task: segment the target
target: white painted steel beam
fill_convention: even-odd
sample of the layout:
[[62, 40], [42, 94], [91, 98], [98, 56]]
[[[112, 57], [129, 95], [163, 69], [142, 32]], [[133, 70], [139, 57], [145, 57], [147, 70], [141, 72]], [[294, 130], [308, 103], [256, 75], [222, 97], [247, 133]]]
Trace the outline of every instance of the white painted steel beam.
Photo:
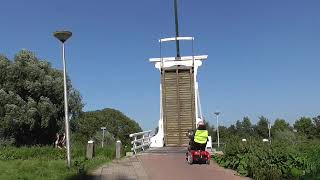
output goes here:
[[191, 56], [175, 57], [171, 57], [155, 58], [150, 58], [149, 61], [152, 62], [159, 62], [164, 61], [162, 62], [171, 61], [184, 61], [193, 60], [193, 57], [195, 61], [198, 60], [206, 60], [208, 57], [208, 55], [201, 55], [199, 56]]
[[172, 37], [170, 38], [164, 38], [159, 40], [159, 42], [164, 42], [175, 41], [180, 40], [178, 41], [183, 40], [194, 40], [194, 37]]

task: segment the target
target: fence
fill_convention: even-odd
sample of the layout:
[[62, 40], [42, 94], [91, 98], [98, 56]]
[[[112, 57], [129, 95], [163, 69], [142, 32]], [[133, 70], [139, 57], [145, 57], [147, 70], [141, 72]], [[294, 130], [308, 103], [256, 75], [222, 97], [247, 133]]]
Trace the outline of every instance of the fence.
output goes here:
[[[131, 149], [134, 153], [135, 154], [141, 149], [143, 151], [148, 148], [149, 148], [151, 143], [150, 138], [151, 140], [151, 134], [152, 130], [148, 130], [150, 131], [145, 131], [132, 134], [129, 135], [130, 138], [135, 138], [133, 139], [135, 140], [131, 141], [132, 147]], [[142, 138], [137, 138], [140, 137]]]

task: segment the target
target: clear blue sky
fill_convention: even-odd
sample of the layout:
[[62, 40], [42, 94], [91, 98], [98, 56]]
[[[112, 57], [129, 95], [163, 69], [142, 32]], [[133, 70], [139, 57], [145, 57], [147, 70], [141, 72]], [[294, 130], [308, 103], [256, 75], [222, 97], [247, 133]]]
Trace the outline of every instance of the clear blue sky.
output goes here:
[[[284, 118], [291, 123], [301, 116], [314, 116], [320, 113], [319, 105], [320, 99], [320, 1], [316, 0], [270, 0], [266, 1], [248, 0], [210, 0], [194, 1], [180, 0], [180, 23], [181, 35], [196, 37], [196, 54], [208, 54], [209, 58], [199, 70], [199, 81], [203, 115], [213, 123], [213, 112], [218, 108], [222, 113], [221, 120], [223, 125], [229, 125], [244, 116], [249, 116], [254, 123], [261, 114], [273, 120], [277, 117]], [[134, 1], [122, 0], [111, 1], [57, 0], [52, 1], [34, 0], [30, 1], [20, 0], [2, 0], [0, 7], [0, 53], [12, 58], [14, 54], [23, 48], [33, 51], [41, 58], [50, 61], [55, 68], [62, 68], [59, 43], [51, 36], [53, 31], [61, 29], [71, 30], [74, 34], [67, 44], [68, 72], [75, 87], [81, 92], [85, 106], [84, 110], [94, 110], [110, 107], [118, 109], [134, 119], [145, 129], [155, 129], [159, 116], [159, 73], [147, 59], [151, 57], [158, 57], [159, 53], [157, 40], [162, 37], [170, 37], [174, 35], [173, 0], [138, 0]], [[186, 55], [188, 51], [184, 46], [181, 53]]]

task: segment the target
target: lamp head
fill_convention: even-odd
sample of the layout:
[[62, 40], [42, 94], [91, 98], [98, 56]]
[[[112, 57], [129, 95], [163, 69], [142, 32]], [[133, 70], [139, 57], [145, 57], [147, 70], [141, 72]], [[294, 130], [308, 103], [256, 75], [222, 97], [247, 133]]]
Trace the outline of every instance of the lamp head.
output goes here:
[[72, 36], [72, 32], [68, 31], [56, 31], [53, 33], [54, 37], [55, 37], [61, 41], [63, 43]]

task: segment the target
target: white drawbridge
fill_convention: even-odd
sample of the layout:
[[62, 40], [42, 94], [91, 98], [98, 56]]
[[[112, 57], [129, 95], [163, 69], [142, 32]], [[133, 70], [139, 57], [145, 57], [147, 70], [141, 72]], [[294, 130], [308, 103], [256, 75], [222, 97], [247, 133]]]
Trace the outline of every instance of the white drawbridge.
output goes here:
[[[202, 61], [207, 59], [208, 55], [195, 56], [193, 48], [194, 37], [175, 37], [171, 38], [159, 39], [160, 47], [160, 58], [151, 58], [150, 62], [154, 63], [156, 68], [160, 71], [161, 78], [160, 89], [160, 118], [158, 124], [158, 131], [156, 135], [151, 138], [151, 147], [176, 146], [183, 146], [187, 145], [189, 140], [186, 135], [188, 130], [195, 129], [197, 122], [203, 119], [202, 116], [199, 92], [199, 87], [197, 79], [198, 68], [202, 65]], [[192, 56], [172, 57], [162, 57], [162, 43], [173, 41], [183, 41], [181, 40], [192, 41]]]

